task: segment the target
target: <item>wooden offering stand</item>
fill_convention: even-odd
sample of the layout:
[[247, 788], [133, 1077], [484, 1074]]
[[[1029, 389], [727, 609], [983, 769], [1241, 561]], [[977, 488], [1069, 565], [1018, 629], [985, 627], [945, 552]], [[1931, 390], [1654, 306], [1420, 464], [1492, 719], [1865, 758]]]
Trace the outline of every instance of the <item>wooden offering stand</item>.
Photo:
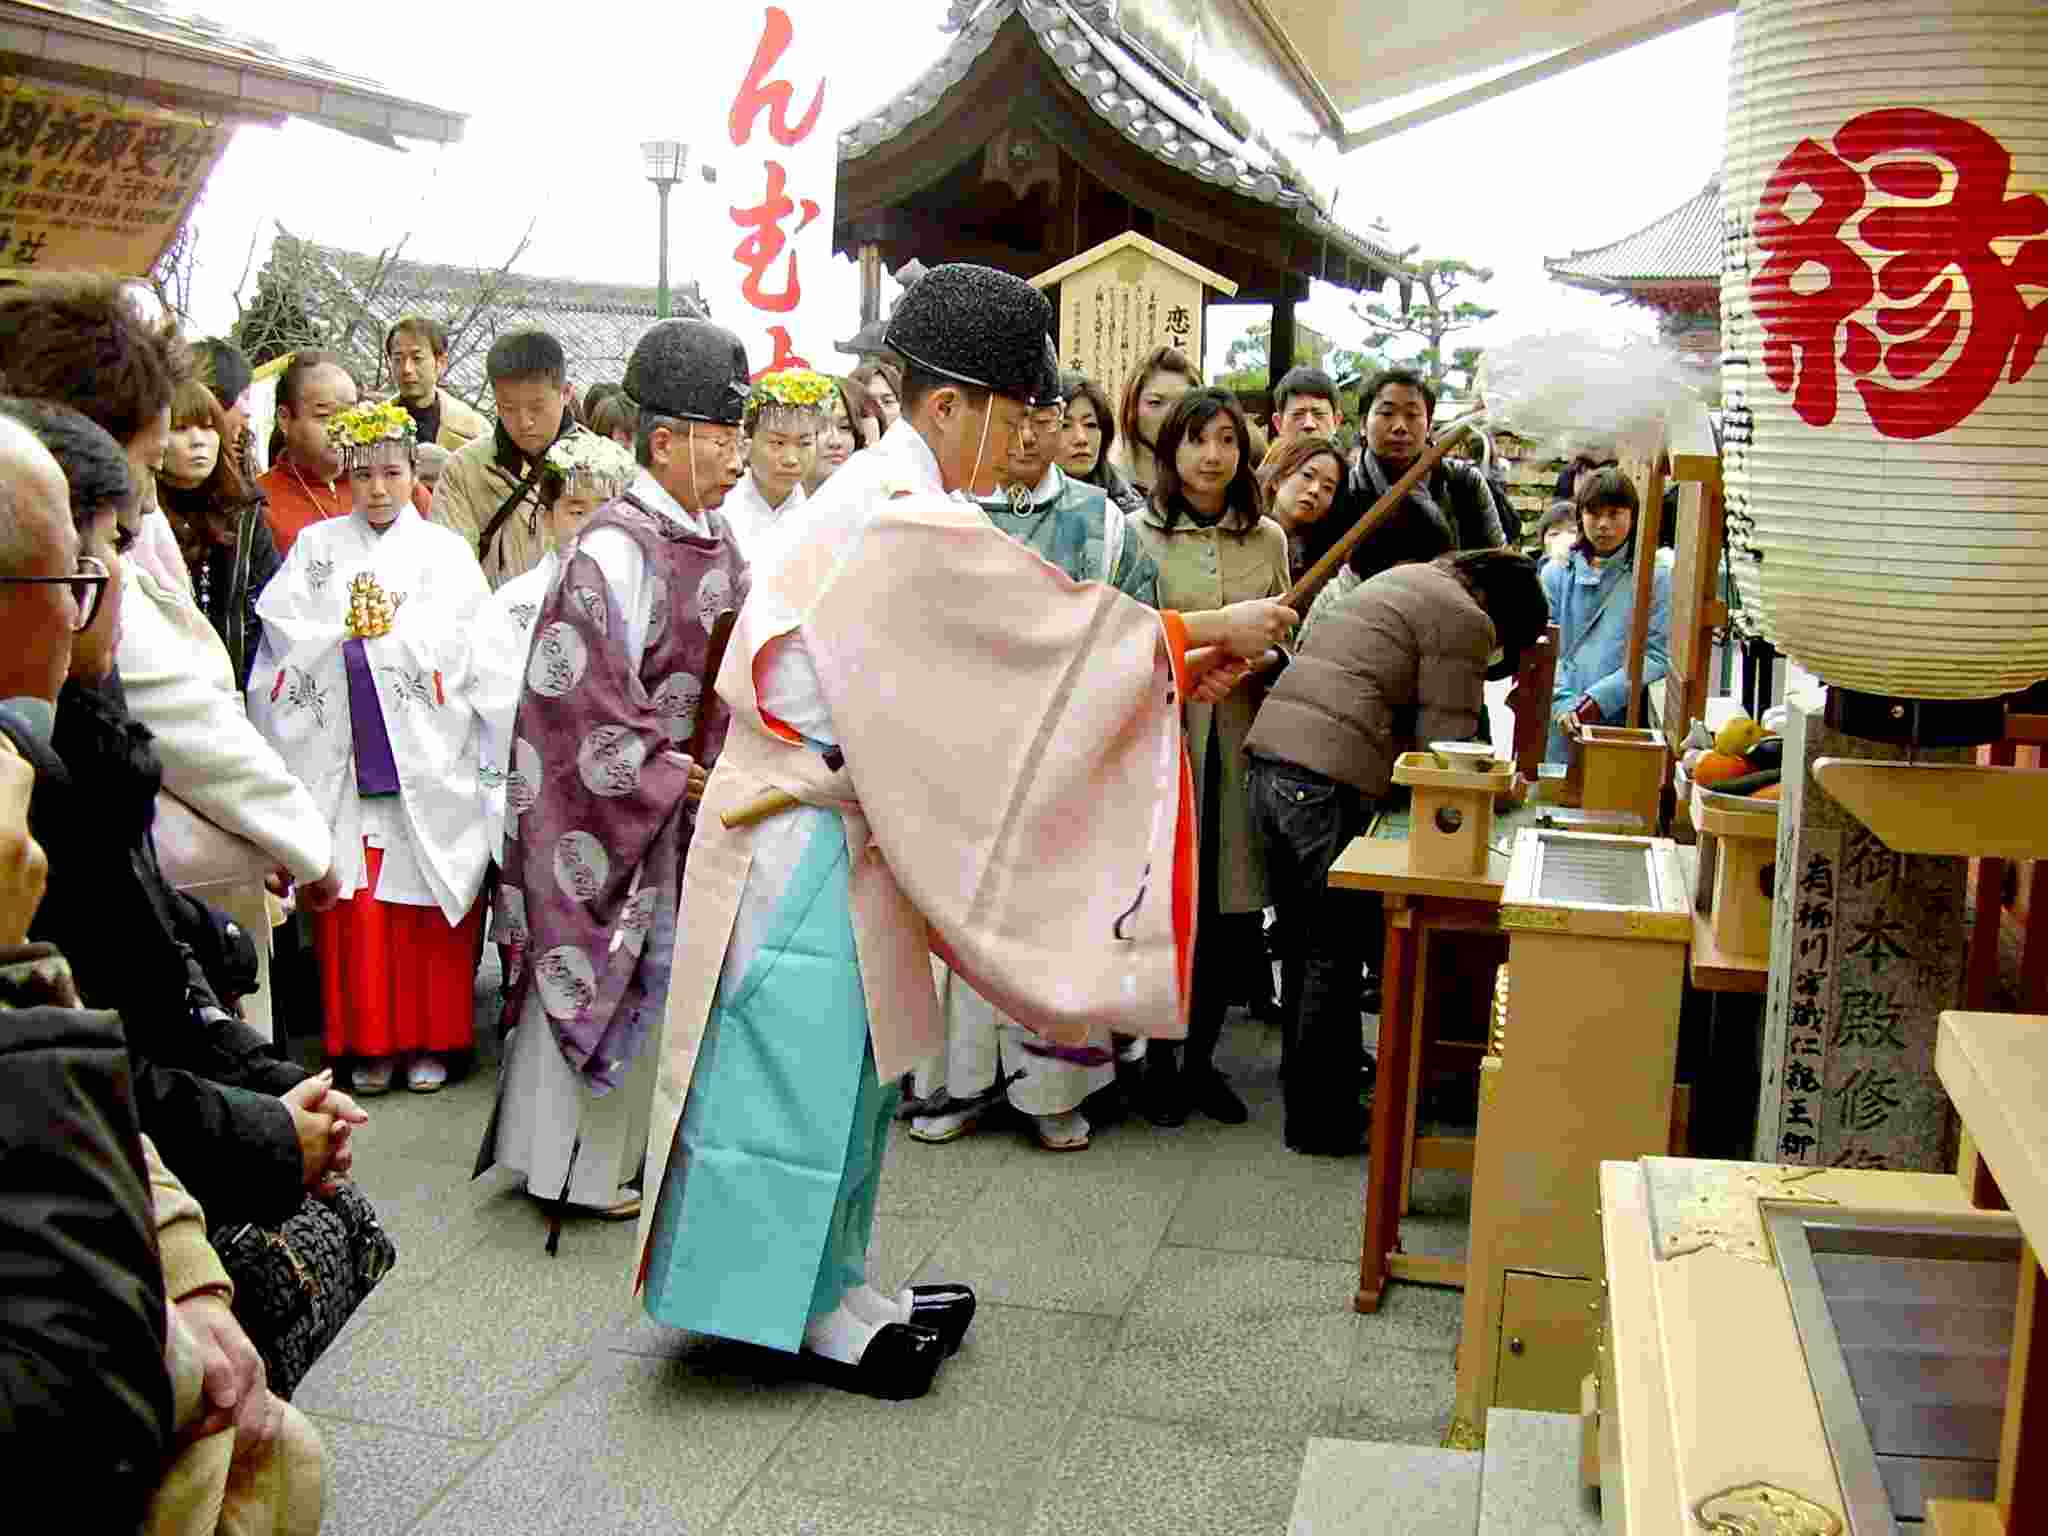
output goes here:
[[1926, 1508], [1931, 1536], [2016, 1536], [2048, 1530], [2048, 1280], [2044, 1280], [2040, 1256], [2048, 1239], [2048, 1016], [1945, 1012], [1940, 1019], [1935, 1066], [1976, 1152], [1975, 1166], [1965, 1170], [1973, 1206], [2013, 1212], [2023, 1237], [2019, 1296], [2006, 1391], [1996, 1496], [1993, 1502], [1931, 1500]]
[[1649, 828], [1659, 826], [1661, 793], [1668, 773], [1669, 749], [1659, 735], [1653, 730], [1590, 725], [1582, 726], [1572, 741], [1566, 780], [1568, 798], [1581, 809], [1589, 811], [1617, 811], [1638, 815]]
[[1602, 1262], [1597, 1204], [1600, 1161], [1662, 1153], [1671, 1137], [1678, 1019], [1692, 925], [1689, 892], [1670, 841], [1531, 830], [1518, 834], [1500, 914], [1510, 953], [1497, 993], [1496, 1027], [1482, 1073], [1463, 1333], [1458, 1360], [1457, 1417], [1465, 1426], [1481, 1427], [1491, 1406], [1570, 1412], [1580, 1407], [1579, 1385], [1592, 1360]]
[[1514, 767], [1475, 756], [1470, 767], [1427, 750], [1401, 753], [1394, 766], [1392, 780], [1413, 790], [1408, 846], [1408, 866], [1413, 873], [1471, 877], [1487, 873], [1496, 797], [1513, 787]]
[[1778, 803], [1718, 795], [1696, 784], [1692, 793], [1691, 818], [1699, 836], [1700, 909], [1708, 914], [1708, 932], [1714, 948], [1727, 955], [1759, 959], [1768, 957], [1774, 892], [1774, 865], [1779, 824]]

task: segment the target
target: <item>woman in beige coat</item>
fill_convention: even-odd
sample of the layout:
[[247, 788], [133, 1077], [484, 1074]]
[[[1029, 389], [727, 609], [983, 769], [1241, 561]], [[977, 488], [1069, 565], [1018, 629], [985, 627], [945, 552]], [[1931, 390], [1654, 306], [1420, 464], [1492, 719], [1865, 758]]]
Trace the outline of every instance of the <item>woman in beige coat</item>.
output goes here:
[[[1248, 1110], [1213, 1065], [1213, 1055], [1240, 969], [1264, 954], [1260, 915], [1267, 902], [1264, 855], [1250, 816], [1244, 743], [1265, 691], [1256, 674], [1216, 704], [1189, 703], [1185, 732], [1199, 811], [1200, 899], [1187, 1039], [1184, 1048], [1153, 1042], [1147, 1060], [1143, 1111], [1156, 1126], [1181, 1126], [1191, 1108], [1227, 1124], [1243, 1123]], [[1249, 424], [1233, 395], [1205, 388], [1185, 394], [1169, 413], [1158, 437], [1157, 478], [1145, 513], [1133, 526], [1159, 570], [1159, 606], [1183, 612], [1205, 611], [1245, 600], [1282, 596], [1290, 587], [1287, 537], [1278, 524], [1260, 514], [1262, 498], [1252, 470]]]

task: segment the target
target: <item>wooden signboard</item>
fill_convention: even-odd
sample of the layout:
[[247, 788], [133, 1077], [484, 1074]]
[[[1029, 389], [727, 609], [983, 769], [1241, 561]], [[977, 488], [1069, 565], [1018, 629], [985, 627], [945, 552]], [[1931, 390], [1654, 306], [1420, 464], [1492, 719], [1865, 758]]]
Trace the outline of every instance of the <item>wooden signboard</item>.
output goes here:
[[1062, 368], [1083, 373], [1101, 387], [1113, 405], [1120, 400], [1128, 376], [1156, 346], [1169, 345], [1185, 354], [1198, 371], [1202, 367], [1204, 291], [1207, 287], [1234, 297], [1236, 284], [1140, 234], [1126, 232], [1031, 279], [1040, 290], [1058, 286], [1058, 348]]
[[92, 270], [139, 276], [153, 268], [185, 219], [233, 134], [233, 123], [215, 123], [145, 104], [0, 80], [0, 276], [18, 276], [37, 271]]

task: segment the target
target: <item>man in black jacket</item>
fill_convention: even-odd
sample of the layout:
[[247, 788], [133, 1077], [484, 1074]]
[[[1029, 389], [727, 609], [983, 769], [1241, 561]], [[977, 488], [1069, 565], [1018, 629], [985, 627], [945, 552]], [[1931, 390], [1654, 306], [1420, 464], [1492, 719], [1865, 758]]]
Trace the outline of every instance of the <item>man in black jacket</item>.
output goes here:
[[[1495, 503], [1484, 477], [1469, 465], [1441, 462], [1414, 489], [1381, 528], [1360, 543], [1349, 562], [1366, 579], [1398, 564], [1435, 559], [1442, 554], [1504, 546], [1506, 540]], [[1370, 380], [1362, 399], [1365, 448], [1330, 518], [1334, 526], [1348, 530], [1423, 455], [1437, 402], [1436, 392], [1426, 379], [1409, 369], [1385, 369]]]

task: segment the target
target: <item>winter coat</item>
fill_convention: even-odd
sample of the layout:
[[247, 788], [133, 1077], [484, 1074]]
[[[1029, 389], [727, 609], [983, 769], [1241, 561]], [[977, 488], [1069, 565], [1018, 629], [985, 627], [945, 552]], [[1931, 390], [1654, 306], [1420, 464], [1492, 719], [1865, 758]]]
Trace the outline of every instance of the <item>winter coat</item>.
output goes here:
[[[453, 454], [474, 441], [491, 433], [492, 423], [443, 387], [436, 390], [440, 411], [438, 429], [432, 443]], [[401, 403], [394, 392], [387, 403]]]
[[[326, 873], [332, 861], [332, 834], [311, 796], [249, 720], [225, 649], [189, 594], [150, 570], [140, 558], [123, 561], [124, 601], [117, 662], [128, 713], [150, 730], [166, 789], [221, 829], [256, 845], [297, 880], [310, 883]], [[175, 544], [160, 512], [145, 519], [144, 545]]]
[[[1596, 573], [1582, 548], [1574, 548], [1566, 564], [1545, 563], [1540, 577], [1559, 636], [1552, 717], [1584, 696], [1592, 698], [1600, 711], [1599, 724], [1625, 720], [1628, 706], [1627, 653], [1635, 584], [1632, 556], [1609, 558]], [[1653, 571], [1651, 613], [1644, 654], [1642, 681], [1645, 688], [1662, 678], [1668, 669], [1670, 570], [1660, 560]], [[1553, 725], [1545, 760], [1556, 762], [1568, 761], [1569, 743]]]
[[1396, 756], [1424, 741], [1468, 739], [1479, 727], [1486, 669], [1497, 639], [1490, 619], [1446, 560], [1398, 565], [1333, 598], [1304, 635], [1298, 652], [1273, 686], [1252, 728], [1246, 747], [1256, 757], [1309, 769], [1375, 798], [1387, 794]]
[[0, 950], [0, 1081], [8, 1111], [0, 1120], [0, 1296], [5, 1296], [6, 1324], [0, 1331], [0, 1437], [9, 1465], [40, 1481], [71, 1468], [81, 1475], [60, 1475], [62, 1522], [81, 1531], [136, 1531], [160, 1474], [171, 1431], [171, 1387], [165, 1364], [165, 1280], [158, 1259], [152, 1201], [137, 1118], [129, 1054], [116, 1015], [77, 1008], [68, 995], [61, 956], [47, 945]]
[[206, 539], [204, 531], [209, 513], [203, 491], [189, 490], [158, 480], [158, 505], [175, 524], [181, 520], [196, 529], [205, 554], [195, 563], [186, 549], [194, 599], [226, 647], [238, 687], [245, 688], [261, 638], [261, 622], [256, 613], [257, 598], [283, 563], [268, 522], [266, 499], [258, 494], [230, 512], [236, 528], [233, 544], [218, 544]]
[[[474, 553], [503, 505], [527, 479], [532, 466], [500, 424], [489, 434], [470, 442], [451, 456], [433, 492], [429, 519], [459, 534]], [[552, 545], [536, 482], [502, 522], [487, 551], [479, 554], [487, 583], [493, 592], [506, 582], [533, 569]], [[583, 432], [564, 411], [562, 436]]]
[[[1289, 585], [1287, 539], [1278, 523], [1263, 517], [1249, 525], [1235, 513], [1213, 528], [1202, 528], [1182, 516], [1169, 531], [1163, 513], [1150, 503], [1131, 528], [1158, 568], [1158, 602], [1160, 609], [1186, 612], [1207, 611], [1241, 601], [1285, 595]], [[1243, 742], [1264, 696], [1265, 680], [1253, 677], [1215, 705], [1191, 703], [1186, 706], [1186, 734], [1197, 806], [1206, 804], [1210, 739], [1215, 736], [1221, 773], [1219, 790], [1218, 911], [1225, 913], [1254, 912], [1267, 905], [1264, 851], [1250, 813]]]
[[226, 1011], [185, 935], [196, 918], [162, 879], [149, 841], [160, 775], [147, 730], [130, 719], [114, 681], [101, 690], [68, 683], [59, 700], [54, 734], [47, 749], [11, 729], [7, 734], [38, 771], [30, 806], [30, 827], [49, 859], [48, 888], [30, 935], [82, 958], [72, 966], [84, 1001], [120, 1013], [133, 1063], [139, 1124], [217, 1223], [240, 1220], [274, 1226], [305, 1199], [301, 1157], [289, 1110], [278, 1097], [308, 1074], [270, 1054], [269, 1041]]
[[[1437, 509], [1449, 519], [1449, 526], [1437, 520], [1411, 497], [1395, 512], [1389, 521], [1355, 546], [1347, 561], [1366, 579], [1399, 564], [1432, 560], [1443, 554], [1503, 546], [1506, 542], [1491, 492], [1484, 477], [1470, 465], [1439, 462], [1425, 481]], [[1349, 530], [1377, 502], [1378, 494], [1362, 463], [1352, 470], [1326, 519], [1337, 529]]]

